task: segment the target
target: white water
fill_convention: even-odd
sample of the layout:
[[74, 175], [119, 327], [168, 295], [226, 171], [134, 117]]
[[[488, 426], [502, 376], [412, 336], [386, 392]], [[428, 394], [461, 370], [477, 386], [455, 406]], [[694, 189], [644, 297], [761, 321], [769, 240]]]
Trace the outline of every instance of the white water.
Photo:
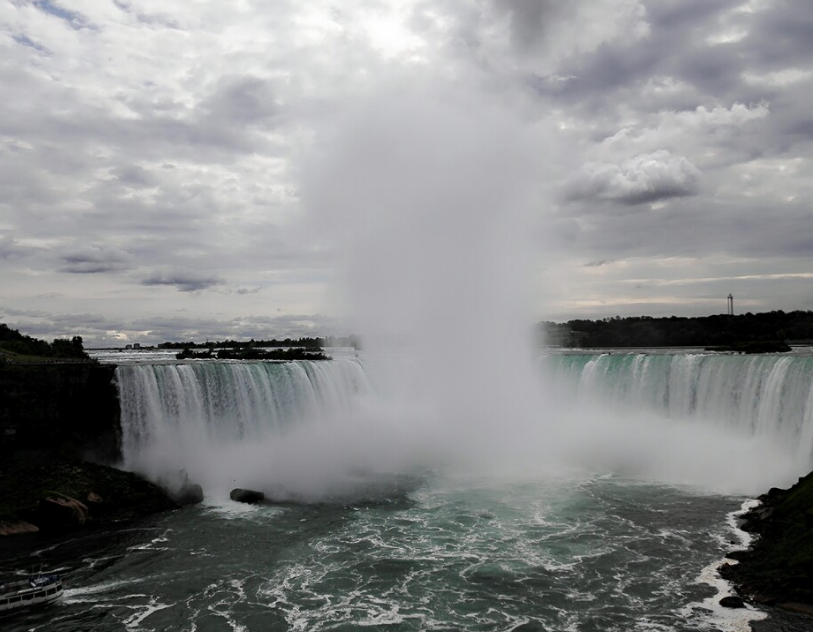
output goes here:
[[[369, 473], [410, 473], [425, 467], [451, 467], [468, 474], [526, 478], [577, 468], [729, 492], [756, 493], [771, 485], [785, 485], [810, 468], [813, 431], [813, 357], [617, 354], [561, 355], [543, 358], [540, 378], [555, 386], [544, 408], [534, 417], [526, 410], [520, 426], [510, 401], [501, 415], [496, 409], [476, 409], [490, 395], [473, 393], [465, 405], [451, 411], [431, 400], [406, 402], [417, 393], [429, 393], [419, 362], [364, 363], [356, 359], [282, 364], [218, 362], [121, 366], [117, 371], [122, 408], [124, 465], [155, 478], [170, 477], [183, 467], [210, 492], [224, 493], [232, 486], [258, 487], [278, 496], [317, 499], [368, 484]], [[448, 424], [445, 416], [466, 411], [475, 419], [491, 418], [491, 425], [475, 423], [467, 430], [464, 417]], [[506, 391], [498, 376], [494, 376], [495, 388]]]

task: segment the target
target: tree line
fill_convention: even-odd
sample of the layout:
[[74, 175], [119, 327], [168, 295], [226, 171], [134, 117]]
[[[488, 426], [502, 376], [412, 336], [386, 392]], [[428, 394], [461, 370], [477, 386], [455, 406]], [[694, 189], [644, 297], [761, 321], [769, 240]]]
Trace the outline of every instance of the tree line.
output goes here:
[[11, 328], [4, 323], [0, 323], [0, 349], [15, 354], [57, 359], [81, 359], [86, 360], [90, 359], [83, 347], [83, 340], [81, 336], [75, 336], [70, 339], [55, 339], [50, 343], [21, 333], [17, 330]]
[[241, 349], [282, 347], [320, 350], [326, 347], [349, 347], [360, 348], [360, 342], [357, 336], [346, 336], [338, 337], [333, 336], [329, 337], [304, 337], [293, 339], [289, 337], [282, 339], [258, 340], [252, 339], [248, 341], [227, 340], [223, 341], [207, 341], [199, 344], [193, 341], [183, 342], [164, 342], [157, 346], [162, 349]]
[[569, 328], [572, 345], [586, 347], [668, 347], [672, 346], [721, 347], [753, 343], [776, 342], [813, 342], [813, 311], [797, 311], [787, 312], [777, 310], [763, 313], [747, 313], [739, 315], [716, 315], [700, 317], [651, 317], [647, 316], [625, 317], [616, 316], [599, 320], [574, 319], [562, 324], [547, 322], [539, 323], [543, 332], [561, 330], [563, 325]]

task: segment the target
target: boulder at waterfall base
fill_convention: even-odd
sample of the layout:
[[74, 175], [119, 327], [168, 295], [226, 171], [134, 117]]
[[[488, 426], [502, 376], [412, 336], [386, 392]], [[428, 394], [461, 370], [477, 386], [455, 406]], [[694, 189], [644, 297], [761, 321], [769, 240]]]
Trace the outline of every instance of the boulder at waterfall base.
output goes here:
[[261, 492], [247, 489], [235, 488], [230, 492], [230, 499], [234, 501], [250, 504], [255, 504], [263, 502], [265, 499], [265, 495]]

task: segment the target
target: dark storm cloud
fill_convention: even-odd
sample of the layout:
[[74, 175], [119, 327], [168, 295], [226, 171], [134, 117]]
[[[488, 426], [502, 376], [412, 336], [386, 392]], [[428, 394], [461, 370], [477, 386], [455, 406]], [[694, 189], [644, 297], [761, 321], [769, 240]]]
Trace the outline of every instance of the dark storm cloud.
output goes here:
[[185, 292], [197, 292], [215, 287], [222, 284], [226, 281], [218, 276], [201, 274], [193, 272], [183, 271], [169, 271], [167, 272], [158, 272], [150, 275], [142, 280], [141, 284], [147, 286], [174, 286], [178, 291]]

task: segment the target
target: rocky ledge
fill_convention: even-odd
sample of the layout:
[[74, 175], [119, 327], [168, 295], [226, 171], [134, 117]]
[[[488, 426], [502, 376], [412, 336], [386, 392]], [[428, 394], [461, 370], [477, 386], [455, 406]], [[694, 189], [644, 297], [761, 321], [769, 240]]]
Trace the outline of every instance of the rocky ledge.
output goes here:
[[759, 498], [762, 503], [743, 516], [741, 528], [757, 536], [749, 551], [732, 552], [728, 557], [737, 560], [737, 564], [724, 564], [720, 570], [722, 576], [733, 583], [741, 595], [750, 601], [813, 615], [813, 472], [798, 480], [794, 486], [787, 490], [774, 488]]
[[112, 523], [139, 518], [179, 506], [163, 489], [135, 474], [102, 465], [76, 460], [60, 459], [34, 465], [29, 467], [19, 466], [2, 474], [0, 478], [0, 535], [12, 535], [38, 532], [61, 532], [84, 527], [108, 525]]

